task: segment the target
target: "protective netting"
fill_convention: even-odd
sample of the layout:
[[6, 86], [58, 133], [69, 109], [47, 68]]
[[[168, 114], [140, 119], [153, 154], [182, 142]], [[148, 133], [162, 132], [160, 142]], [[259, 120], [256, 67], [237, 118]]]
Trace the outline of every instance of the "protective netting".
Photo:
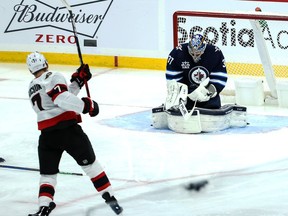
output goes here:
[[284, 77], [288, 78], [288, 63], [287, 59], [288, 55], [288, 24], [287, 26], [288, 17], [282, 16], [262, 14], [261, 12], [241, 13], [226, 13], [193, 12], [185, 12], [181, 11], [174, 14], [174, 22], [173, 26], [174, 32], [174, 47], [178, 44], [188, 42], [189, 36], [194, 33], [200, 33], [205, 36], [207, 42], [217, 45], [223, 52], [227, 65], [228, 74], [251, 76], [265, 76], [263, 68], [263, 62], [260, 57], [257, 47], [257, 41], [250, 20], [258, 22], [267, 48], [267, 53], [270, 58], [273, 70], [276, 78]]

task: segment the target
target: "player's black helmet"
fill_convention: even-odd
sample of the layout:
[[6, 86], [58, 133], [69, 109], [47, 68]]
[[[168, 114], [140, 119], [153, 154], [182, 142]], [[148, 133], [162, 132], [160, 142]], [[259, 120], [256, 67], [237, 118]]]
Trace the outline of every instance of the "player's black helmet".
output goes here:
[[201, 58], [201, 56], [204, 52], [206, 47], [205, 38], [200, 34], [193, 34], [190, 41], [189, 40], [188, 47], [188, 51], [189, 53], [192, 57], [195, 63], [197, 63]]

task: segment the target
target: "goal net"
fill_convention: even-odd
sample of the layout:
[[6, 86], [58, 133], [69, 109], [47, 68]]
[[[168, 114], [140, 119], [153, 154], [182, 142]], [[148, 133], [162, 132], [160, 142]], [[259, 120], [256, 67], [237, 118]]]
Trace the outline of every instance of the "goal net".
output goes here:
[[276, 87], [275, 87], [277, 79], [288, 78], [288, 28], [287, 23], [288, 19], [288, 15], [272, 14], [264, 13], [259, 11], [243, 12], [220, 12], [198, 11], [176, 11], [173, 16], [173, 42], [175, 47], [179, 44], [188, 42], [190, 36], [194, 33], [200, 33], [204, 35], [207, 42], [216, 45], [222, 50], [225, 57], [228, 75], [236, 75], [252, 77], [266, 77], [269, 92], [272, 96], [277, 97]]

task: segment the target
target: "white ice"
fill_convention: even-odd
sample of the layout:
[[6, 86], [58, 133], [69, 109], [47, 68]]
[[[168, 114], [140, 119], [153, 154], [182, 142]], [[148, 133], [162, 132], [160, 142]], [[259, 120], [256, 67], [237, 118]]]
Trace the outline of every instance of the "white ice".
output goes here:
[[[150, 110], [164, 102], [166, 90], [164, 71], [153, 71], [130, 69], [92, 68], [93, 77], [89, 82], [91, 97], [100, 104], [100, 114], [96, 117], [82, 116], [83, 120], [81, 125], [93, 144], [96, 155], [109, 177], [114, 188], [116, 197], [124, 209], [123, 215], [128, 216], [256, 216], [280, 216], [288, 215], [288, 145], [287, 141], [288, 125], [288, 109], [275, 106], [248, 107], [248, 113], [251, 121], [248, 127], [207, 134], [178, 134], [165, 130], [157, 130], [150, 126]], [[27, 70], [25, 64], [0, 64], [0, 111], [1, 115], [0, 134], [0, 157], [6, 158], [6, 162], [0, 164], [32, 168], [38, 168], [37, 147], [39, 133], [36, 123], [36, 115], [32, 109], [28, 100], [28, 84], [33, 77]], [[57, 206], [50, 216], [110, 216], [115, 215], [95, 190], [87, 176], [80, 176], [59, 174], [55, 197]], [[37, 202], [39, 173], [35, 171], [9, 169], [0, 167], [0, 216], [21, 216], [33, 213], [38, 209]], [[60, 168], [64, 172], [82, 173], [81, 168], [64, 152]], [[210, 183], [199, 192], [184, 189], [187, 184], [206, 178]], [[68, 79], [77, 66], [68, 66], [50, 65], [51, 70], [63, 72]], [[79, 96], [87, 96], [84, 87]]]

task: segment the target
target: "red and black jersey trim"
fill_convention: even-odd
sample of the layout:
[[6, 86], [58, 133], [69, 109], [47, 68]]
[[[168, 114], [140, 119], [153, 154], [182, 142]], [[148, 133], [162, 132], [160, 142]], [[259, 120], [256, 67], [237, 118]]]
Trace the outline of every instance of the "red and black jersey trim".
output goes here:
[[47, 93], [52, 99], [53, 102], [57, 97], [60, 94], [66, 91], [68, 91], [67, 85], [63, 84], [58, 84], [54, 86], [52, 90], [51, 90]]
[[53, 118], [45, 120], [38, 122], [38, 128], [39, 130], [43, 130], [48, 128], [55, 127], [62, 122], [68, 121], [71, 120], [75, 120], [75, 122], [79, 123], [83, 120], [81, 120], [81, 115], [77, 114], [73, 111], [67, 111]]

